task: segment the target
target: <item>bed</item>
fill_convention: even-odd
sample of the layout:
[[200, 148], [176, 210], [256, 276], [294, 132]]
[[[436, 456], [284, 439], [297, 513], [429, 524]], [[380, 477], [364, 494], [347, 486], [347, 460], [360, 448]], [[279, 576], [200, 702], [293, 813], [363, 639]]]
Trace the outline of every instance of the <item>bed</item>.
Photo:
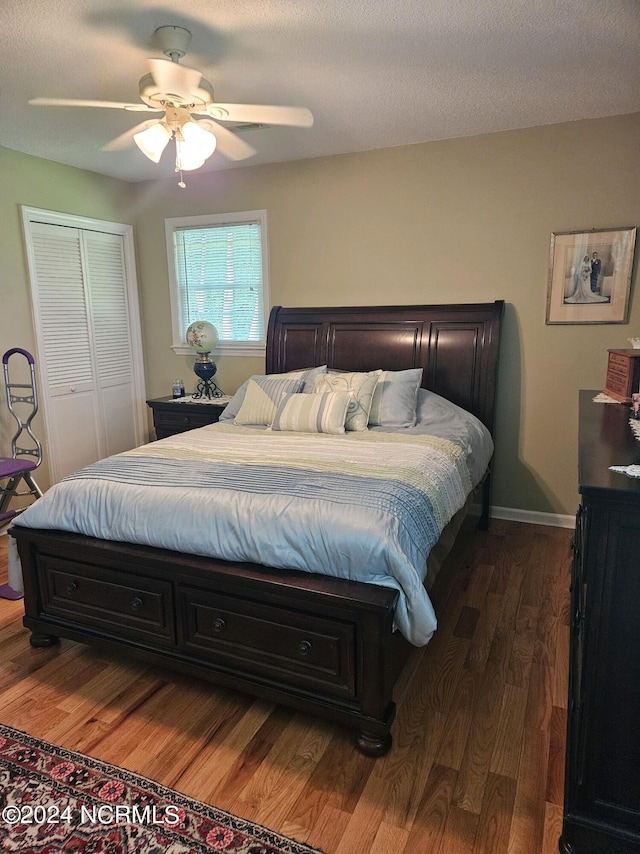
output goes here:
[[[424, 467], [423, 460], [451, 455], [458, 472], [446, 492], [458, 494], [466, 470], [452, 441], [415, 429], [390, 431], [380, 428], [319, 437], [238, 426], [228, 421], [154, 443], [96, 464], [90, 475], [116, 482], [119, 521], [112, 506], [95, 500], [103, 528], [75, 525], [76, 510], [61, 498], [73, 487], [74, 475], [60, 486], [19, 517], [11, 528], [24, 585], [25, 622], [34, 647], [45, 647], [64, 637], [177, 670], [336, 721], [355, 730], [357, 747], [368, 756], [381, 756], [389, 750], [395, 710], [393, 689], [412, 649], [430, 637], [429, 599], [421, 582], [406, 593], [401, 570], [384, 575], [374, 566], [380, 549], [364, 526], [368, 515], [375, 532], [383, 525], [390, 492], [397, 492], [404, 507], [400, 519], [404, 547], [430, 557], [424, 583], [447, 587], [439, 568], [475, 496], [479, 496], [481, 528], [488, 526], [491, 494], [490, 457], [484, 458], [461, 502], [447, 494], [450, 510], [437, 545], [421, 505], [435, 509], [446, 502], [405, 473], [404, 449]], [[419, 398], [430, 411], [440, 400], [476, 417], [489, 436], [493, 431], [502, 301], [483, 304], [272, 309], [268, 328], [265, 379], [257, 392], [299, 371], [328, 371], [333, 380], [383, 370], [392, 376], [421, 371]], [[252, 478], [250, 518], [240, 516], [228, 478], [228, 460], [218, 459], [218, 445], [224, 440]], [[184, 508], [184, 523], [174, 527], [179, 539], [127, 541], [129, 520], [136, 515], [145, 529], [155, 523], [166, 532], [177, 506]], [[319, 490], [325, 490], [336, 517], [315, 534]], [[298, 566], [297, 558], [269, 548], [282, 537], [312, 562]], [[235, 539], [255, 545], [251, 560], [235, 560]], [[304, 488], [316, 503], [300, 505], [305, 516], [288, 517]], [[336, 500], [346, 485], [356, 496], [349, 507]], [[276, 503], [277, 517], [261, 519], [263, 502]], [[361, 474], [385, 484], [381, 499]], [[99, 497], [102, 481], [79, 501], [87, 504]], [[347, 551], [356, 530], [360, 539], [353, 553]], [[345, 517], [346, 533], [336, 530], [337, 517]], [[389, 486], [392, 467], [403, 482]], [[218, 496], [218, 505], [202, 500], [204, 495]], [[91, 484], [86, 471], [74, 479]], [[136, 496], [126, 509], [124, 493]], [[307, 396], [290, 393], [291, 404]], [[325, 395], [335, 404], [340, 394]], [[201, 544], [200, 534], [214, 540]], [[430, 472], [424, 482], [438, 480]]]

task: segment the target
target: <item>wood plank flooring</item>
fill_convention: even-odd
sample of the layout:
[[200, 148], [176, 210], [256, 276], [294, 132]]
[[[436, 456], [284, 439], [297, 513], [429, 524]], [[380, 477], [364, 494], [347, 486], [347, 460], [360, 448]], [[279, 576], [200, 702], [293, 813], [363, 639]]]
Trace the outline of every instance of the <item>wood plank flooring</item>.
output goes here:
[[[571, 531], [495, 520], [489, 532], [475, 532], [458, 557], [460, 570], [432, 643], [412, 655], [399, 686], [393, 748], [385, 758], [374, 760], [357, 753], [345, 729], [251, 697], [93, 651], [70, 640], [51, 650], [33, 650], [21, 622], [23, 604], [0, 599], [0, 722], [41, 738], [141, 773], [181, 792], [336, 854], [555, 854], [561, 826], [568, 662], [570, 549]], [[0, 583], [6, 580], [7, 537], [0, 537]]]

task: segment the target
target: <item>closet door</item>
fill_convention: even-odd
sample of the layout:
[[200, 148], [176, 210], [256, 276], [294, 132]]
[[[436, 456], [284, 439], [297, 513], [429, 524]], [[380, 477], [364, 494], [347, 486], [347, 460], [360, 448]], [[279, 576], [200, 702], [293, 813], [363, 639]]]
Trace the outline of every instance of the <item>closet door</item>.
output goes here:
[[25, 220], [37, 353], [40, 398], [46, 429], [46, 454], [52, 483], [86, 464], [143, 443], [144, 391], [140, 369], [142, 362], [139, 341], [139, 324], [134, 282], [130, 281], [124, 234], [38, 221], [37, 212], [28, 211]]
[[87, 290], [95, 370], [95, 378], [101, 422], [98, 431], [101, 447], [101, 456], [111, 455], [137, 446], [135, 411], [135, 377], [130, 330], [131, 326], [128, 309], [122, 236], [86, 231], [82, 234], [85, 262]]

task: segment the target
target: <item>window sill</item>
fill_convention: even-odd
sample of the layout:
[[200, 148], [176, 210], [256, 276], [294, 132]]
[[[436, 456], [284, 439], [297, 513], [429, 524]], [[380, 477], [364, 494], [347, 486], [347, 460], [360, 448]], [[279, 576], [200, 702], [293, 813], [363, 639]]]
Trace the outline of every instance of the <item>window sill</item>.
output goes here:
[[[214, 357], [213, 362], [217, 356], [261, 357], [266, 355], [266, 344], [254, 344], [256, 345], [241, 344], [235, 345], [228, 343], [223, 344], [219, 343], [213, 352]], [[196, 356], [195, 352], [189, 345], [184, 344], [180, 345], [172, 345], [172, 349], [176, 355], [187, 355]]]

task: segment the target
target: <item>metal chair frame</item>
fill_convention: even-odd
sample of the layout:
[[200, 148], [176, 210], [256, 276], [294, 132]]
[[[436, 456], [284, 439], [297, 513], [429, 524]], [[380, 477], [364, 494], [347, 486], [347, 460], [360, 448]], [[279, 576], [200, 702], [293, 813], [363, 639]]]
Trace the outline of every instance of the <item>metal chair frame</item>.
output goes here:
[[[0, 487], [0, 524], [9, 520], [26, 508], [9, 509], [9, 504], [13, 497], [32, 496], [35, 500], [43, 495], [31, 473], [42, 463], [42, 445], [33, 432], [31, 424], [38, 410], [38, 402], [34, 358], [29, 352], [20, 348], [12, 348], [4, 353], [2, 358], [7, 405], [10, 412], [18, 424], [18, 428], [11, 441], [11, 457], [0, 457], [0, 480], [7, 480], [6, 485]], [[16, 353], [26, 358], [30, 372], [30, 383], [11, 382], [9, 371], [9, 360]], [[25, 417], [15, 409], [17, 404], [30, 406], [29, 414]], [[21, 484], [27, 487], [21, 489]]]

